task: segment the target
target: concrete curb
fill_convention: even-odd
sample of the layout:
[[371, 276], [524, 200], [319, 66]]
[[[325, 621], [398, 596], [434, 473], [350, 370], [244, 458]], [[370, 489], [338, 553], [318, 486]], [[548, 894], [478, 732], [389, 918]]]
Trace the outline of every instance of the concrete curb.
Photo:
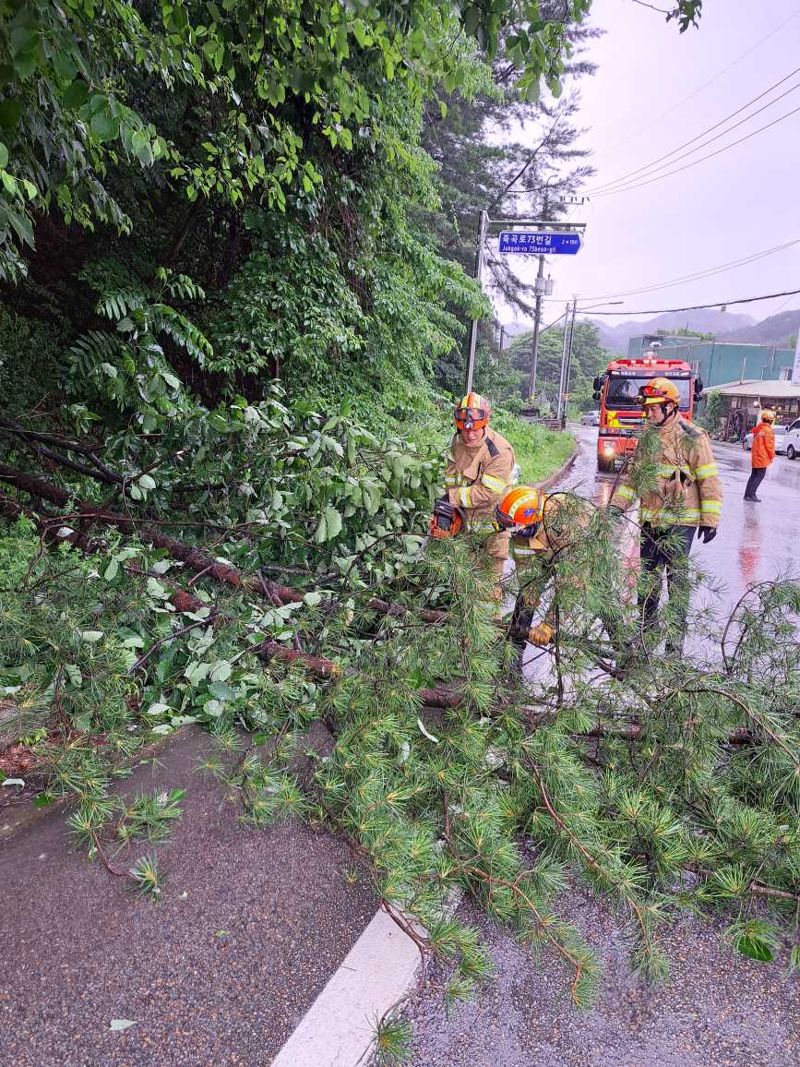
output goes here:
[[538, 488], [545, 492], [552, 488], [565, 477], [575, 463], [579, 453], [580, 445], [578, 441], [574, 439], [574, 448], [572, 454], [562, 466], [545, 480], [539, 484]]

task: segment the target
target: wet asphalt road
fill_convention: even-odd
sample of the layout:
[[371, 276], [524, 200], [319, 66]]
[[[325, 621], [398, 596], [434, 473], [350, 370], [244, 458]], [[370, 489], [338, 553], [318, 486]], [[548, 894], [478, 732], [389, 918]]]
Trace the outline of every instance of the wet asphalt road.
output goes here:
[[[719, 611], [729, 610], [751, 583], [778, 577], [800, 576], [800, 459], [790, 461], [786, 456], [778, 456], [769, 469], [759, 491], [762, 504], [748, 503], [743, 500], [744, 488], [750, 473], [750, 455], [739, 446], [714, 443], [714, 451], [720, 471], [725, 496], [720, 530], [714, 541], [708, 545], [695, 541], [692, 551], [694, 561], [721, 583]], [[597, 428], [576, 426], [573, 430], [579, 442], [579, 454], [574, 466], [559, 488], [571, 490], [602, 505], [607, 503], [614, 483], [614, 476], [596, 474], [596, 454]], [[637, 555], [635, 539], [631, 531], [622, 551], [633, 561]]]
[[497, 968], [472, 1001], [445, 1010], [440, 973], [432, 970], [428, 982], [412, 999], [404, 1016], [412, 1023], [414, 1035], [409, 1067], [701, 1067], [796, 1067], [800, 1060], [800, 981], [779, 965], [763, 965], [746, 959], [726, 947], [715, 924], [683, 917], [665, 933], [661, 944], [670, 960], [670, 979], [661, 986], [649, 986], [631, 971], [621, 920], [595, 892], [574, 889], [560, 898], [558, 912], [576, 924], [600, 957], [603, 969], [599, 999], [590, 1010], [574, 1009], [569, 998], [570, 974], [553, 953], [525, 948], [467, 904], [459, 910], [459, 917], [477, 927]]
[[[133, 897], [127, 880], [114, 878], [69, 841], [63, 808], [39, 813], [28, 826], [13, 833], [14, 821], [27, 818], [24, 809], [5, 808], [0, 816], [0, 913], [4, 927], [0, 1006], [0, 1064], [25, 1067], [266, 1067], [375, 913], [375, 898], [366, 884], [350, 884], [351, 855], [343, 842], [297, 821], [254, 830], [239, 822], [240, 808], [222, 784], [195, 772], [212, 745], [208, 735], [189, 727], [170, 740], [155, 760], [138, 767], [124, 785], [126, 794], [185, 787], [184, 812], [166, 844], [156, 849], [167, 881], [158, 903]], [[111, 1019], [130, 1019], [135, 1025], [115, 1033]], [[117, 864], [129, 866], [133, 857], [119, 857]]]
[[[796, 1067], [800, 1062], [800, 978], [788, 975], [782, 964], [761, 965], [733, 952], [724, 942], [721, 924], [685, 916], [664, 932], [662, 945], [671, 964], [670, 980], [662, 986], [647, 986], [631, 969], [623, 924], [610, 905], [593, 892], [574, 887], [559, 898], [558, 913], [577, 925], [601, 959], [603, 968], [599, 1001], [588, 1011], [577, 1011], [568, 1001], [569, 975], [552, 952], [533, 953], [492, 923], [468, 902], [459, 911], [459, 918], [478, 927], [495, 963], [495, 976], [479, 988], [475, 1000], [446, 1012], [442, 995], [442, 974], [434, 971], [404, 1012], [414, 1031], [410, 1067], [651, 1067]], [[762, 504], [747, 504], [742, 499], [751, 457], [736, 446], [714, 445], [725, 494], [721, 531], [711, 545], [694, 544], [693, 558], [721, 582], [716, 604], [719, 614], [725, 617], [750, 583], [800, 572], [800, 462], [777, 457], [761, 487]], [[606, 505], [615, 478], [596, 474], [596, 428], [575, 429], [581, 448], [574, 467], [559, 486]], [[629, 527], [620, 547], [632, 567], [638, 564], [638, 539], [635, 527]], [[547, 657], [529, 647], [526, 674], [532, 679], [546, 671]]]

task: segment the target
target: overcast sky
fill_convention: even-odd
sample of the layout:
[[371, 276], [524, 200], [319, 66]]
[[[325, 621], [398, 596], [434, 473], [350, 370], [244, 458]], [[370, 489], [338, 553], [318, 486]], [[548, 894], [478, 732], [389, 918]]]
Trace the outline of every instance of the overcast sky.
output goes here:
[[[583, 144], [590, 149], [597, 174], [586, 185], [598, 191], [570, 217], [588, 223], [584, 247], [577, 256], [550, 257], [547, 265], [556, 282], [555, 301], [546, 305], [545, 316], [557, 314], [559, 305], [577, 292], [587, 303], [724, 265], [800, 237], [800, 112], [708, 161], [637, 189], [601, 196], [598, 188], [656, 161], [732, 113], [800, 66], [800, 0], [704, 0], [700, 27], [682, 33], [662, 15], [630, 0], [594, 0], [591, 22], [606, 34], [589, 45], [588, 55], [598, 66], [597, 74], [580, 82]], [[717, 275], [626, 298], [619, 315], [627, 319], [636, 309], [664, 309], [800, 288], [800, 244]], [[671, 170], [711, 153], [800, 106], [800, 72], [733, 119], [731, 125], [793, 87], [797, 90], [695, 154], [662, 161]], [[760, 319], [782, 310], [800, 308], [800, 296], [728, 308]], [[681, 156], [727, 127], [721, 126], [677, 154]], [[655, 169], [635, 178], [642, 182], [665, 173]], [[656, 7], [671, 7], [671, 0], [651, 0]]]

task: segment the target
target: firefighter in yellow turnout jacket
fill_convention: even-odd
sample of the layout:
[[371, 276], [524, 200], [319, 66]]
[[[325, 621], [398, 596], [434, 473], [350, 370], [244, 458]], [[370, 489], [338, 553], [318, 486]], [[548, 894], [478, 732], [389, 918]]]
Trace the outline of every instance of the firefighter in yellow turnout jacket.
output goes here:
[[501, 600], [501, 582], [504, 562], [509, 556], [509, 534], [498, 531], [494, 519], [494, 507], [509, 488], [514, 477], [515, 457], [511, 444], [489, 426], [491, 410], [488, 400], [476, 393], [469, 393], [461, 399], [454, 412], [456, 432], [452, 440], [445, 475], [446, 496], [436, 503], [433, 514], [445, 517], [454, 515], [457, 508], [461, 511], [467, 531], [480, 536], [489, 565], [489, 569], [495, 580], [492, 599]]
[[[706, 545], [715, 538], [721, 517], [722, 488], [710, 441], [705, 431], [684, 419], [679, 413], [679, 394], [674, 382], [657, 376], [639, 390], [639, 401], [644, 407], [648, 425], [657, 429], [659, 438], [658, 469], [654, 485], [641, 490], [639, 520], [641, 528], [640, 541], [641, 570], [638, 597], [644, 630], [649, 631], [655, 627], [663, 571], [667, 576], [671, 608], [675, 619], [676, 636], [667, 641], [672, 651], [680, 651], [689, 606], [688, 559], [692, 542], [697, 535]], [[610, 507], [624, 511], [632, 506], [637, 496], [630, 472], [612, 494]]]

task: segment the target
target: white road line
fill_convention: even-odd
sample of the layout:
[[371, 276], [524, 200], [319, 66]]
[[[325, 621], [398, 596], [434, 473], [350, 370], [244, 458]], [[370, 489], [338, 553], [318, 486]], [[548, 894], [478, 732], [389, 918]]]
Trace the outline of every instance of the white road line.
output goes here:
[[421, 959], [418, 948], [384, 911], [379, 910], [272, 1062], [272, 1067], [355, 1067], [373, 1041], [375, 1021], [408, 991], [415, 978]]

